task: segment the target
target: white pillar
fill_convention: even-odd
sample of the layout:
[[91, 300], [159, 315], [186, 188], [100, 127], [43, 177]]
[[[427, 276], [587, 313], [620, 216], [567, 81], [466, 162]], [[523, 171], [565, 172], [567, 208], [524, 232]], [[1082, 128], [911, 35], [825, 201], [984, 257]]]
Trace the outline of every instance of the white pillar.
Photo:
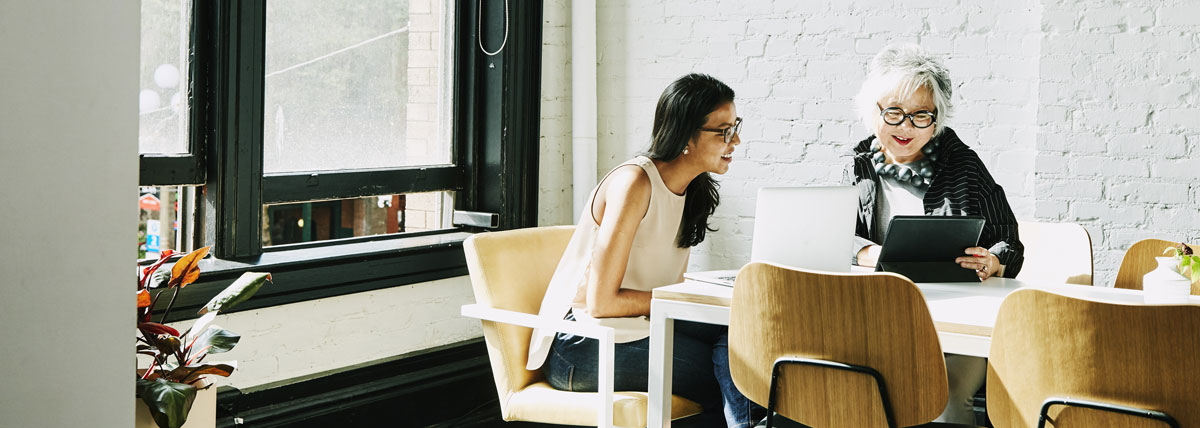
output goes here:
[[572, 126], [573, 216], [581, 213], [590, 192], [597, 184], [597, 107], [596, 4], [595, 0], [576, 0], [571, 2], [571, 13], [572, 107], [571, 112]]

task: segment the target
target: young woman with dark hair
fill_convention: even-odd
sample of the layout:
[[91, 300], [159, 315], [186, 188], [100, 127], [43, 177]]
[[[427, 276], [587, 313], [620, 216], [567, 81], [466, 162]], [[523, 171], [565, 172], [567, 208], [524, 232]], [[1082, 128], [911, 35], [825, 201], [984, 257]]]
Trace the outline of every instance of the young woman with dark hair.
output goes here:
[[[647, 154], [628, 161], [610, 171], [593, 191], [542, 302], [540, 314], [610, 327], [615, 330], [615, 388], [619, 391], [647, 391], [651, 289], [683, 281], [690, 248], [702, 242], [709, 229], [708, 221], [719, 202], [716, 181], [709, 175], [726, 173], [738, 144], [741, 119], [737, 117], [733, 90], [718, 80], [703, 74], [689, 74], [670, 84], [659, 98], [654, 118], [651, 147]], [[752, 424], [751, 403], [735, 389], [729, 375], [725, 326], [676, 321], [674, 344], [673, 391], [702, 405], [704, 426], [746, 427]], [[536, 370], [544, 364], [548, 382], [557, 389], [577, 391], [596, 391], [598, 374], [597, 340], [536, 330], [531, 341], [528, 369]]]

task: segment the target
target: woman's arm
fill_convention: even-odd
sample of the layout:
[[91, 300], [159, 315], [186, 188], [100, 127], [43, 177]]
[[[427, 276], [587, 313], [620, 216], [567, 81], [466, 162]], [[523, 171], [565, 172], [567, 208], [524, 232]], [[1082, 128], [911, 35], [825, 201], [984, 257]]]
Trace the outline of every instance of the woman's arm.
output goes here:
[[979, 239], [979, 246], [966, 250], [967, 256], [956, 259], [964, 268], [976, 269], [984, 280], [990, 276], [1015, 277], [1019, 272], [1023, 263], [1023, 244], [1019, 241], [1017, 221], [1002, 187], [996, 183], [979, 157], [972, 152], [965, 167], [975, 170], [974, 174], [969, 175], [974, 181], [973, 185], [972, 204], [985, 219], [985, 223]]
[[979, 240], [980, 246], [986, 248], [994, 257], [999, 266], [992, 266], [995, 270], [994, 275], [1012, 278], [1018, 274], [1023, 263], [1023, 254], [1024, 246], [1019, 240], [1017, 220], [1008, 202], [1003, 188], [992, 180], [990, 174], [986, 174], [985, 192], [980, 195], [980, 211], [985, 220], [985, 224]]
[[857, 235], [854, 237], [855, 259], [855, 264], [868, 267], [875, 267], [877, 263], [881, 247], [873, 242]]
[[591, 208], [593, 217], [599, 224], [592, 260], [587, 279], [586, 302], [592, 317], [623, 317], [648, 315], [650, 310], [651, 293], [647, 292], [620, 288], [628, 263], [633, 241], [640, 223], [648, 209], [651, 192], [650, 181], [644, 170], [636, 167], [627, 167], [616, 170], [601, 186]]

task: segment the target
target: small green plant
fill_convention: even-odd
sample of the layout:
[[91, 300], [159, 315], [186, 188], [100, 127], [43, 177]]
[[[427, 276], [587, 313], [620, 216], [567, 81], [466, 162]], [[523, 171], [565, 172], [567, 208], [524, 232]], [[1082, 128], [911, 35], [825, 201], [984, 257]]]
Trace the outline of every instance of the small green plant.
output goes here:
[[1178, 272], [1188, 278], [1193, 282], [1200, 281], [1200, 256], [1196, 255], [1190, 247], [1185, 244], [1181, 243], [1177, 246], [1168, 247], [1164, 252], [1174, 258], [1178, 261]]
[[[182, 333], [165, 323], [179, 291], [199, 278], [199, 262], [208, 252], [211, 247], [204, 247], [188, 254], [176, 261], [171, 269], [160, 269], [174, 253], [170, 250], [164, 251], [156, 263], [138, 270], [137, 305], [137, 353], [150, 357], [149, 367], [137, 369], [136, 395], [146, 404], [153, 419], [160, 428], [178, 428], [185, 423], [198, 389], [208, 387], [203, 380], [206, 375], [229, 376], [237, 366], [235, 361], [212, 362], [205, 361], [206, 357], [231, 350], [239, 342], [240, 336], [211, 324], [219, 312], [227, 311], [235, 305], [248, 299], [265, 283], [272, 279], [269, 273], [247, 272], [208, 302], [199, 312], [201, 316], [191, 327]], [[170, 289], [170, 300], [157, 323], [150, 320], [157, 299]]]

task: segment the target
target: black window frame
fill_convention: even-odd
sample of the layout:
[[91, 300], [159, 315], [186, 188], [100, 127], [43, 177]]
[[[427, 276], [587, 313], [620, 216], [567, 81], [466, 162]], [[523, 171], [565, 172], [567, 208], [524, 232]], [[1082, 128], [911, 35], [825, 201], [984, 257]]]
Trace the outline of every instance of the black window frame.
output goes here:
[[[263, 97], [266, 0], [207, 0], [193, 2], [190, 86], [190, 153], [182, 155], [140, 155], [141, 185], [204, 185], [198, 193], [197, 245], [213, 245], [212, 257], [201, 262], [201, 279], [181, 291], [167, 322], [195, 318], [195, 311], [245, 271], [270, 271], [275, 281], [236, 309], [248, 310], [466, 275], [461, 242], [477, 229], [464, 226], [442, 231], [349, 238], [263, 248], [261, 240], [262, 208], [265, 204], [450, 190], [455, 191], [455, 210], [499, 213], [499, 229], [536, 226], [542, 22], [542, 2], [477, 2], [473, 0], [445, 0], [454, 13], [454, 65], [452, 139], [454, 165], [277, 174], [263, 174]], [[491, 57], [480, 51], [476, 26], [481, 26], [485, 45], [492, 50], [507, 36], [502, 52]]]

